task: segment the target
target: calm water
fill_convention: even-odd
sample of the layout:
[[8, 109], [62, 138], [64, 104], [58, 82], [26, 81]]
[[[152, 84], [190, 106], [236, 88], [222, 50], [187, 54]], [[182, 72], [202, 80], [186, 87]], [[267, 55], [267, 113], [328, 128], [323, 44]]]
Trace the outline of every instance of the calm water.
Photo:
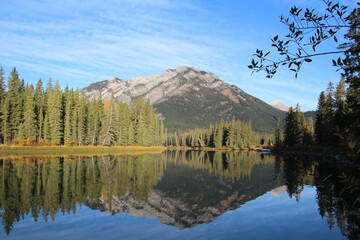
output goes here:
[[254, 153], [193, 152], [168, 152], [158, 155], [124, 156], [62, 157], [32, 157], [0, 158], [0, 216], [2, 220], [0, 239], [87, 239], [274, 239], [359, 239], [360, 203], [359, 168], [342, 166], [326, 161], [319, 161], [294, 157], [282, 158]]

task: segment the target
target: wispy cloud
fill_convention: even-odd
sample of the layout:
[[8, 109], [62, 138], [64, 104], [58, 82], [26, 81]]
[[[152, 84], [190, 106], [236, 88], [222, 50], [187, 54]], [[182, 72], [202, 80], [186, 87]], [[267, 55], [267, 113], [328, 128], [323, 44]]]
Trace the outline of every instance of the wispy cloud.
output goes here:
[[[188, 11], [192, 12], [203, 11], [198, 7], [188, 4], [180, 4], [175, 1], [112, 1], [94, 11], [99, 5], [94, 1], [84, 5], [68, 1], [61, 5], [48, 2], [45, 6], [37, 3], [27, 6], [29, 10], [41, 14], [58, 13], [41, 20], [30, 21], [0, 20], [0, 27], [3, 33], [0, 39], [3, 46], [9, 46], [1, 52], [7, 64], [16, 63], [27, 70], [45, 72], [41, 69], [54, 69], [55, 64], [67, 69], [62, 75], [66, 78], [79, 78], [83, 86], [99, 79], [100, 75], [105, 76], [109, 74], [126, 74], [120, 77], [129, 77], [136, 70], [147, 71], [161, 70], [165, 67], [175, 67], [182, 64], [207, 65], [210, 57], [215, 62], [222, 59], [222, 52], [223, 46], [228, 44], [227, 40], [223, 40], [207, 34], [205, 29], [211, 27], [200, 21], [191, 20]], [[171, 15], [172, 11], [180, 9], [188, 14], [177, 16]], [[62, 13], [66, 14], [69, 10], [75, 12], [72, 16], [62, 18], [57, 16]], [[88, 74], [70, 75], [75, 72], [80, 73], [85, 72], [94, 74], [90, 80]], [[33, 64], [20, 64], [29, 61]], [[24, 61], [15, 61], [15, 57]], [[74, 71], [68, 71], [71, 67]]]
[[[317, 81], [318, 78], [304, 75], [301, 81], [293, 80], [287, 74], [272, 80], [264, 80], [262, 75], [251, 75], [246, 66], [254, 50], [258, 47], [268, 43], [268, 39], [277, 28], [269, 28], [265, 14], [277, 14], [267, 10], [266, 7], [290, 4], [283, 0], [273, 1], [259, 1], [246, 6], [236, 1], [226, 2], [159, 0], [116, 0], [102, 1], [94, 0], [84, 1], [64, 0], [60, 3], [55, 0], [6, 0], [1, 4], [0, 15], [0, 64], [9, 69], [15, 65], [28, 82], [35, 81], [41, 77], [45, 78], [52, 77], [59, 80], [62, 86], [66, 85], [83, 87], [93, 82], [115, 76], [125, 79], [130, 79], [140, 75], [159, 74], [166, 69], [186, 65], [213, 72], [223, 79], [263, 99], [270, 99], [269, 95], [263, 94], [270, 90], [274, 100], [283, 95], [283, 91], [287, 88], [288, 101], [292, 101], [290, 96], [299, 99], [301, 95], [315, 103], [323, 81]], [[277, 15], [273, 15], [274, 22], [278, 23]], [[257, 18], [264, 18], [266, 22], [257, 21]], [[266, 9], [257, 8], [261, 3]]]

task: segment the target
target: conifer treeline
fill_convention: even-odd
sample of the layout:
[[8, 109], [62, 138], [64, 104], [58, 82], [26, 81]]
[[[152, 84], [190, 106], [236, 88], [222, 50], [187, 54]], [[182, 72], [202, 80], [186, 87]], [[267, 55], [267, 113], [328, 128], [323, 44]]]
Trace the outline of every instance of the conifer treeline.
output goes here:
[[249, 148], [252, 146], [262, 144], [269, 144], [269, 145], [273, 143], [273, 136], [264, 134], [257, 133], [252, 130], [251, 122], [247, 122], [239, 120], [234, 119], [231, 121], [224, 121], [222, 120], [218, 123], [210, 126], [206, 128], [197, 128], [181, 134], [176, 133], [168, 137], [166, 144], [173, 146], [202, 147], [219, 148], [223, 147], [236, 148]]
[[[340, 139], [337, 135], [344, 133], [344, 131], [349, 131], [352, 124], [351, 111], [347, 102], [347, 97], [350, 93], [351, 89], [345, 89], [345, 83], [342, 79], [338, 84], [335, 90], [333, 84], [330, 82], [326, 91], [322, 91], [319, 97], [317, 112], [316, 125], [315, 132], [317, 144], [321, 146], [334, 146], [340, 143]], [[355, 132], [350, 135], [354, 136]]]
[[24, 80], [20, 80], [19, 75], [15, 68], [11, 72], [6, 85], [3, 71], [0, 66], [0, 144], [23, 144], [32, 145], [36, 144], [69, 145], [142, 145], [146, 146], [163, 144], [165, 137], [165, 131], [163, 122], [158, 120], [150, 103], [140, 98], [135, 100], [131, 108], [125, 103], [116, 104], [113, 96], [103, 102], [101, 98], [91, 100], [82, 95], [79, 90], [67, 89], [62, 91], [58, 83], [53, 85], [50, 79], [45, 89], [40, 78], [35, 87], [24, 83]]
[[275, 134], [275, 141], [277, 146], [282, 145], [282, 144], [286, 147], [309, 145], [315, 144], [321, 147], [330, 147], [342, 151], [356, 153], [360, 147], [360, 139], [357, 122], [359, 117], [356, 113], [353, 106], [348, 102], [353, 93], [353, 88], [346, 88], [346, 84], [344, 80], [341, 80], [336, 87], [330, 82], [326, 91], [322, 91], [319, 97], [315, 126], [315, 130], [313, 130], [313, 124], [312, 119], [308, 118], [305, 122], [304, 115], [301, 111], [299, 105], [295, 109], [290, 108], [287, 114], [285, 123], [284, 138], [282, 142], [280, 138], [279, 128]]
[[[284, 139], [283, 144], [289, 147], [303, 145], [307, 146], [312, 144], [314, 140], [313, 137], [314, 132], [313, 125], [313, 118], [309, 117], [305, 119], [304, 114], [301, 110], [298, 104], [294, 110], [291, 106], [287, 113], [285, 122]], [[279, 134], [279, 130], [276, 131], [275, 141], [277, 145], [282, 145]]]

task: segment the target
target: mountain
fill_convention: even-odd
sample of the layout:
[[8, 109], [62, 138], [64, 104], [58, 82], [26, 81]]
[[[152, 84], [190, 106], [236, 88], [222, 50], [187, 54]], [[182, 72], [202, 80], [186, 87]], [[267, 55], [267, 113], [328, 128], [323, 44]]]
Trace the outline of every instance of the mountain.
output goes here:
[[279, 110], [287, 112], [288, 111], [290, 107], [284, 104], [279, 100], [277, 100], [269, 104], [275, 108], [279, 109]]
[[165, 71], [163, 74], [146, 77], [142, 76], [127, 81], [114, 77], [110, 79], [92, 84], [82, 89], [82, 92], [89, 97], [96, 97], [100, 95], [105, 99], [110, 97], [113, 92], [116, 101], [123, 101], [130, 104], [138, 97], [143, 97], [149, 99], [150, 103], [154, 106], [157, 112], [164, 120], [164, 124], [170, 131], [190, 129], [197, 127], [204, 127], [211, 123], [218, 122], [220, 119], [229, 120], [236, 118], [247, 121], [251, 120], [254, 130], [266, 132], [273, 132], [279, 118], [284, 119], [285, 113], [267, 104], [261, 100], [246, 93], [236, 86], [226, 83], [210, 72], [201, 71], [190, 67], [183, 66], [178, 68]]

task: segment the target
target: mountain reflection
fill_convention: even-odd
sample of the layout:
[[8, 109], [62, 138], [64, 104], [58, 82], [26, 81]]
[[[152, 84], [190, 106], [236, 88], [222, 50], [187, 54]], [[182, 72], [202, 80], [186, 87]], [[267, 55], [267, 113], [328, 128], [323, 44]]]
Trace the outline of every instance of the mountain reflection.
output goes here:
[[136, 216], [145, 216], [159, 219], [162, 223], [175, 226], [181, 229], [193, 227], [198, 224], [211, 222], [225, 212], [236, 208], [268, 192], [278, 195], [285, 191], [299, 202], [304, 185], [315, 185], [320, 215], [325, 218], [330, 228], [337, 224], [344, 235], [351, 239], [359, 239], [359, 212], [360, 206], [359, 169], [336, 165], [325, 162], [293, 157], [277, 157], [246, 152], [236, 152], [170, 151], [156, 155], [129, 156], [53, 157], [21, 157], [0, 159], [0, 214], [5, 232], [9, 234], [13, 227], [13, 223], [30, 214], [36, 222], [39, 218], [55, 220], [55, 215], [60, 211], [64, 214], [76, 213], [76, 209], [80, 204], [112, 214], [123, 212]]

